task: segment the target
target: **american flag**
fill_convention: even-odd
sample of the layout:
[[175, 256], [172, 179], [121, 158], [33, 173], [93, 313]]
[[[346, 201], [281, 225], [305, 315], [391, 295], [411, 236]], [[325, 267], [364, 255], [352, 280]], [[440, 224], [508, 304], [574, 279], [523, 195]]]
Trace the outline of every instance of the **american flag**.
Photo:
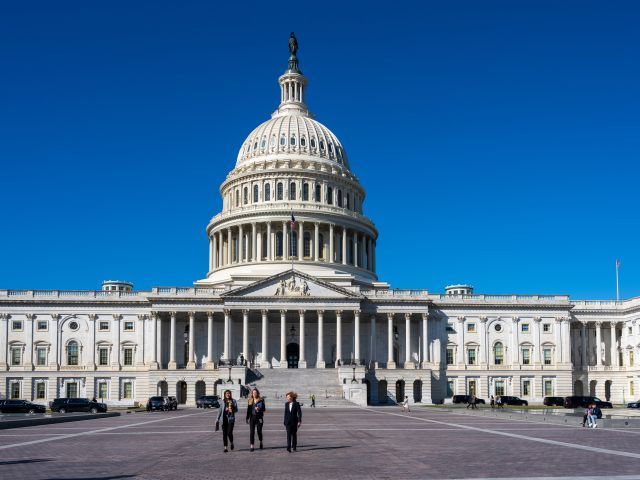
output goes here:
[[297, 224], [294, 216], [292, 212], [291, 214], [290, 226], [293, 232], [294, 228], [295, 229]]

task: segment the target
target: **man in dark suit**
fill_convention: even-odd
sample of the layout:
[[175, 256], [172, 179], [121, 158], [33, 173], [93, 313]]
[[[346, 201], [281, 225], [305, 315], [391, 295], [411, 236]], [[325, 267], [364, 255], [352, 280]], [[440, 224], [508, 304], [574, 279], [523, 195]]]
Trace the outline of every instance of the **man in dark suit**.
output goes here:
[[287, 452], [296, 451], [297, 445], [297, 431], [301, 424], [302, 415], [300, 404], [296, 401], [297, 395], [293, 392], [287, 392], [287, 403], [285, 403], [284, 422], [284, 426], [286, 427], [287, 435]]

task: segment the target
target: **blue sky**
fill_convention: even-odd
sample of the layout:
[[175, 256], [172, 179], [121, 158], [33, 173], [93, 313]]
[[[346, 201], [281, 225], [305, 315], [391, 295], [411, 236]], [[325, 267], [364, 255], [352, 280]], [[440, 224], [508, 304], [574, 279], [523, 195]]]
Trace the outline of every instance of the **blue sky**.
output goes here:
[[309, 77], [308, 104], [317, 117], [341, 139], [353, 169], [367, 191], [365, 211], [379, 227], [378, 276], [396, 287], [442, 291], [445, 283], [473, 283], [478, 293], [562, 293], [578, 298], [615, 299], [615, 258], [621, 258], [621, 297], [640, 296], [638, 165], [640, 146], [640, 5], [636, 2], [542, 1], [484, 1], [352, 3], [286, 4], [211, 2], [27, 2], [4, 3], [0, 17], [0, 163], [1, 169], [0, 288], [95, 289], [106, 278], [130, 279], [140, 290], [159, 285], [188, 285], [205, 275], [208, 263], [205, 225], [220, 209], [219, 185], [234, 165], [237, 151], [246, 135], [275, 109], [280, 96], [276, 81], [286, 67], [288, 34], [297, 32], [301, 70]]

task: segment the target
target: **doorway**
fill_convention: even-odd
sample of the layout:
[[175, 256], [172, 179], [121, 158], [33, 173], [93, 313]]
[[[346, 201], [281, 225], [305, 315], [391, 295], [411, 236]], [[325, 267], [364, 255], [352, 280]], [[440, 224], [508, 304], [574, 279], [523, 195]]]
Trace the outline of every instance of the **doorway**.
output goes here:
[[468, 387], [468, 394], [476, 396], [477, 394], [476, 380], [469, 380]]
[[295, 343], [289, 343], [286, 348], [287, 364], [287, 368], [298, 368], [299, 354], [299, 344]]
[[177, 402], [180, 404], [184, 404], [186, 403], [187, 395], [187, 383], [184, 381], [178, 381], [177, 384], [176, 392]]
[[397, 380], [396, 383], [395, 388], [396, 392], [396, 402], [401, 404], [404, 400], [405, 394], [405, 384], [404, 380]]
[[74, 382], [70, 382], [72, 383], [66, 383], [66, 398], [78, 398], [78, 383]]
[[422, 401], [422, 381], [418, 379], [413, 382], [413, 399], [415, 403], [418, 403]]
[[196, 382], [195, 389], [195, 398], [197, 399], [201, 397], [202, 396], [206, 395], [206, 385], [204, 381], [201, 380]]
[[159, 381], [157, 387], [157, 395], [162, 396], [168, 396], [168, 385], [166, 381]]
[[380, 380], [378, 383], [378, 403], [381, 404], [387, 404], [388, 400], [388, 394], [387, 389], [388, 385], [386, 380]]

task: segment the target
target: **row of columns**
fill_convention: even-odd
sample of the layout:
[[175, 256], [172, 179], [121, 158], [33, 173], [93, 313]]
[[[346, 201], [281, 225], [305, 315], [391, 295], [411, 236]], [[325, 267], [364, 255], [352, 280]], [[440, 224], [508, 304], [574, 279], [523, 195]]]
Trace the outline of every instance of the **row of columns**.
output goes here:
[[[609, 347], [609, 361], [611, 366], [619, 366], [619, 361], [616, 330], [618, 322], [612, 321], [610, 322], [594, 321], [596, 338], [596, 366], [604, 365], [606, 360], [603, 354], [601, 346], [603, 338], [603, 334], [602, 329], [603, 323], [609, 323], [610, 344]], [[588, 366], [588, 348], [591, 343], [587, 334], [589, 322], [583, 321], [580, 325], [580, 335], [581, 341], [580, 358], [582, 366]], [[623, 325], [622, 336], [624, 336], [624, 323]]]

